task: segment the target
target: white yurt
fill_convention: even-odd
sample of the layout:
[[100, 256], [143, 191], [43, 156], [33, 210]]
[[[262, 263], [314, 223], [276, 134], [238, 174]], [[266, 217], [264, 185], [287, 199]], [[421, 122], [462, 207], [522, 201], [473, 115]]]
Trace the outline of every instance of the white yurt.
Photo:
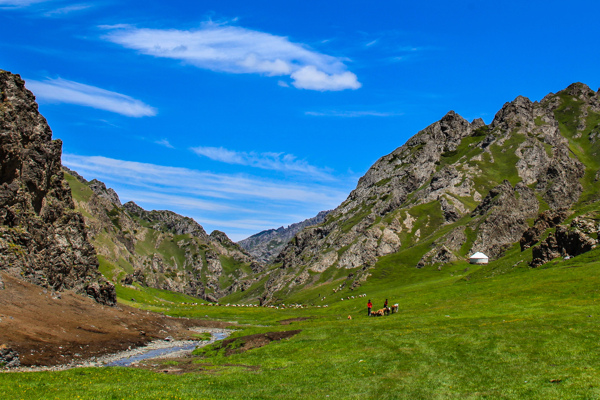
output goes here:
[[480, 252], [477, 252], [470, 256], [469, 260], [470, 264], [488, 264], [489, 260], [488, 256]]

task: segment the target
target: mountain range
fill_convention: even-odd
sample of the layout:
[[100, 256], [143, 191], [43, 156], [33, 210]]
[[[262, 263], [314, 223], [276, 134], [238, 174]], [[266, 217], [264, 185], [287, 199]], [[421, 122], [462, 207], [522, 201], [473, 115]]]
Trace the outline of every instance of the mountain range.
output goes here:
[[244, 302], [279, 303], [303, 293], [341, 288], [358, 289], [371, 275], [399, 265], [436, 270], [481, 251], [500, 266], [502, 260], [511, 260], [507, 268], [537, 268], [553, 258], [575, 256], [597, 246], [600, 216], [600, 94], [578, 82], [535, 103], [521, 96], [505, 104], [489, 125], [479, 118], [470, 122], [452, 111], [421, 131], [391, 153], [380, 158], [359, 181], [346, 200], [335, 209], [289, 227], [263, 231], [237, 244], [217, 230], [208, 235], [196, 221], [169, 211], [146, 211], [133, 202], [122, 204], [116, 192], [95, 179], [89, 181], [60, 165], [61, 143], [53, 135], [19, 76], [1, 71], [2, 102], [0, 108], [2, 166], [0, 188], [0, 269], [54, 290], [73, 289], [111, 305], [122, 287], [167, 289], [213, 301], [239, 300]]

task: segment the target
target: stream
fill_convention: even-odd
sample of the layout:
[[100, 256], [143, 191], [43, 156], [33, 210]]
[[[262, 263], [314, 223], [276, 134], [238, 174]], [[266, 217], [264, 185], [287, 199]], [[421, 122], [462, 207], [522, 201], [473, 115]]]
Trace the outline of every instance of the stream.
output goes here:
[[174, 357], [179, 357], [189, 355], [192, 351], [198, 347], [203, 347], [213, 343], [216, 341], [225, 339], [230, 335], [231, 331], [223, 329], [209, 331], [211, 334], [211, 339], [207, 341], [160, 341], [152, 342], [147, 346], [130, 350], [114, 355], [108, 357], [109, 359], [105, 361], [104, 366], [117, 366], [126, 367], [143, 360], [155, 358]]

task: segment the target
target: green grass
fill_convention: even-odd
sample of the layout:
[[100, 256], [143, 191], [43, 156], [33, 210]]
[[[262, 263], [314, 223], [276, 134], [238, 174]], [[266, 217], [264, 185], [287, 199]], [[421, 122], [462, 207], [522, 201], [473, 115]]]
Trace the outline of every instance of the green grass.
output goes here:
[[369, 215], [373, 206], [373, 204], [368, 205], [364, 203], [349, 212], [348, 214], [352, 214], [352, 216], [341, 223], [340, 229], [344, 233], [348, 232], [357, 224], [362, 221], [365, 217]]
[[82, 202], [88, 202], [93, 193], [93, 192], [88, 186], [81, 182], [71, 175], [65, 172], [64, 177], [67, 182], [71, 188], [72, 195], [75, 200]]
[[554, 112], [562, 134], [569, 140], [569, 146], [575, 157], [585, 165], [586, 169], [584, 177], [581, 180], [584, 190], [578, 202], [579, 207], [587, 203], [600, 200], [600, 193], [597, 189], [597, 182], [595, 182], [595, 175], [600, 168], [600, 139], [593, 143], [590, 139], [591, 133], [600, 131], [600, 114], [588, 109], [588, 114], [585, 120], [586, 128], [582, 131], [576, 131], [579, 124], [579, 117], [582, 113], [583, 102], [565, 94], [560, 94], [561, 104]]
[[[600, 253], [599, 249], [567, 261], [558, 260], [540, 269], [517, 267], [492, 275], [493, 271], [504, 268], [496, 262], [477, 270], [462, 261], [439, 270], [431, 268], [414, 269], [409, 253], [400, 258], [384, 257], [378, 273], [360, 289], [379, 307], [385, 298], [400, 304], [400, 313], [380, 318], [366, 318], [366, 298], [341, 301], [331, 298], [329, 309], [319, 308], [277, 310], [261, 308], [204, 307], [169, 303], [164, 308], [141, 304], [170, 314], [235, 321], [240, 324], [233, 337], [270, 331], [301, 329], [301, 333], [291, 338], [226, 358], [222, 353], [209, 351], [197, 363], [208, 366], [205, 371], [177, 376], [125, 368], [91, 368], [54, 372], [3, 374], [0, 379], [0, 387], [5, 398], [54, 399], [117, 399], [294, 399], [301, 398], [454, 399], [537, 399], [600, 398], [600, 360], [597, 356], [597, 327], [600, 322]], [[301, 316], [311, 318], [284, 326], [276, 321]], [[345, 290], [340, 295], [347, 296], [353, 292]], [[242, 366], [257, 366], [257, 371]]]

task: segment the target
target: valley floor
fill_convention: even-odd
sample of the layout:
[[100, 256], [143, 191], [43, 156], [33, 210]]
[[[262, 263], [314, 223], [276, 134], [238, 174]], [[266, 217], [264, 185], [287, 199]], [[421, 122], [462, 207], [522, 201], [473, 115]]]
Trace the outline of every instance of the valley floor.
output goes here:
[[[43, 399], [373, 399], [600, 399], [600, 365], [598, 341], [600, 317], [600, 248], [568, 260], [560, 259], [534, 269], [510, 259], [476, 269], [462, 261], [440, 269], [406, 267], [390, 257], [359, 290], [368, 297], [356, 297], [356, 291], [333, 291], [341, 283], [333, 280], [311, 291], [304, 291], [294, 302], [305, 304], [307, 308], [224, 307], [195, 305], [181, 301], [159, 304], [149, 298], [143, 304], [141, 295], [136, 296], [137, 311], [121, 305], [121, 319], [133, 314], [150, 317], [143, 309], [161, 311], [170, 315], [230, 322], [229, 329], [236, 329], [229, 338], [196, 351], [194, 355], [183, 359], [164, 359], [140, 364], [136, 367], [79, 368], [62, 371], [0, 374], [0, 391], [6, 398]], [[366, 316], [366, 303], [370, 298], [377, 307], [386, 299], [400, 305], [399, 313], [377, 318]], [[117, 325], [134, 332], [142, 327], [113, 316]], [[37, 287], [38, 302], [70, 301], [66, 294], [60, 301], [45, 297]], [[76, 324], [72, 333], [78, 333], [77, 326], [104, 328], [86, 319]], [[120, 304], [131, 303], [132, 292], [121, 290]], [[6, 322], [5, 300], [3, 296], [1, 329]], [[258, 338], [276, 338], [258, 347]], [[14, 283], [6, 278], [7, 292]], [[325, 301], [320, 301], [325, 290], [328, 294]], [[14, 320], [18, 310], [13, 308]]]

